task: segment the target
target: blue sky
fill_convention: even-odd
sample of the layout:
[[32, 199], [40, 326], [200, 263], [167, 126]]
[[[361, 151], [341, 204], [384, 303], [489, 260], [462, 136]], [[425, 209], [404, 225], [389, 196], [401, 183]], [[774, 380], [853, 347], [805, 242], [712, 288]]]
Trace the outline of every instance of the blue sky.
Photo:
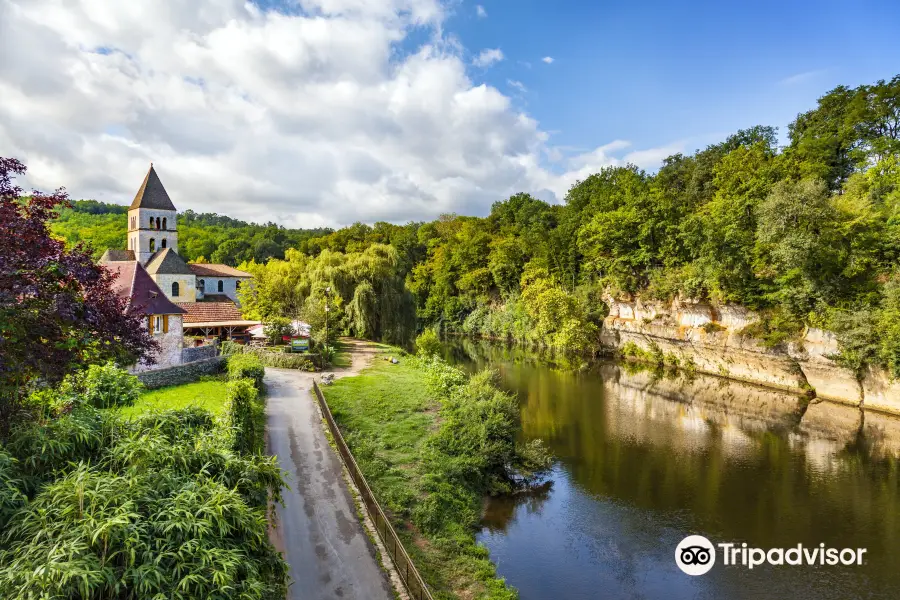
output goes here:
[[[553, 143], [585, 150], [615, 139], [629, 140], [637, 147], [657, 147], [683, 141], [688, 149], [700, 148], [738, 129], [756, 124], [777, 125], [782, 136], [797, 113], [812, 107], [819, 96], [840, 83], [853, 86], [900, 74], [900, 2], [868, 0], [844, 1], [716, 1], [692, 2], [650, 1], [637, 2], [577, 1], [547, 2], [486, 0], [457, 6], [446, 25], [471, 52], [481, 48], [501, 48], [506, 60], [482, 72], [474, 69], [472, 75], [515, 95], [507, 80], [520, 81], [529, 90], [515, 99], [552, 137]], [[476, 15], [476, 4], [483, 5], [487, 17]], [[549, 65], [540, 61], [546, 55], [555, 60]]]
[[835, 85], [855, 86], [900, 74], [900, 0], [701, 2], [537, 2], [530, 0], [257, 0], [134, 0], [97, 4], [95, 0], [0, 0], [0, 22], [7, 26], [0, 42], [19, 52], [0, 54], [0, 156], [15, 156], [29, 166], [25, 187], [67, 188], [72, 196], [128, 204], [152, 161], [177, 207], [296, 227], [341, 226], [356, 222], [429, 220], [445, 213], [486, 215], [493, 203], [523, 191], [551, 202], [564, 202], [570, 186], [605, 167], [631, 162], [653, 172], [668, 154], [698, 150], [742, 128], [760, 124], [779, 127], [784, 140], [787, 124]]

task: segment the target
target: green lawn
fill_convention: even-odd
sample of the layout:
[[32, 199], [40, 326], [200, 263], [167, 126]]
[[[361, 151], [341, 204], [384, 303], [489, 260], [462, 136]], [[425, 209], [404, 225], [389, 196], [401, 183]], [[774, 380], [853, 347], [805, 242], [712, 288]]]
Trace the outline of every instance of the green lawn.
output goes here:
[[335, 353], [332, 366], [336, 368], [348, 368], [352, 365], [351, 353], [347, 345], [344, 341], [339, 339], [334, 343]]
[[399, 351], [394, 349], [376, 356], [372, 366], [357, 376], [339, 379], [333, 384], [322, 388], [332, 412], [342, 429], [353, 437], [348, 443], [362, 444], [395, 467], [401, 468], [409, 466], [416, 461], [418, 448], [435, 422], [436, 403], [431, 397], [422, 379], [422, 372], [411, 366], [408, 360], [401, 358], [398, 365], [383, 360], [384, 356], [399, 356]]
[[210, 378], [197, 382], [161, 388], [144, 392], [133, 406], [120, 408], [119, 413], [127, 417], [134, 416], [148, 411], [184, 408], [191, 405], [196, 405], [206, 409], [215, 414], [221, 414], [224, 410], [226, 399], [226, 382], [224, 378]]
[[[451, 543], [422, 535], [410, 522], [410, 511], [425, 493], [422, 487], [423, 468], [420, 451], [430, 432], [438, 427], [439, 401], [432, 396], [424, 380], [424, 372], [413, 364], [411, 357], [402, 356], [400, 349], [379, 345], [380, 352], [370, 367], [357, 376], [343, 378], [322, 389], [331, 410], [355, 458], [380, 504], [387, 512], [403, 544], [438, 599], [465, 599], [514, 598], [515, 593], [508, 591], [499, 580], [485, 550], [475, 547], [473, 531], [467, 544], [458, 539]], [[387, 356], [398, 356], [400, 363], [395, 365], [383, 360]]]

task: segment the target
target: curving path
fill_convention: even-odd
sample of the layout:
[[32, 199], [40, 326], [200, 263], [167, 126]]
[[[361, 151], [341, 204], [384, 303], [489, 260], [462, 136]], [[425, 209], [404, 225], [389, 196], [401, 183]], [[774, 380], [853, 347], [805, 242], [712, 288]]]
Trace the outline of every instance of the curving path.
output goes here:
[[[375, 551], [357, 516], [356, 506], [343, 477], [341, 460], [326, 439], [317, 407], [311, 393], [313, 374], [284, 369], [266, 368], [268, 451], [278, 457], [280, 467], [287, 472], [287, 482], [291, 489], [284, 491], [284, 506], [276, 507], [276, 524], [271, 533], [273, 542], [289, 563], [292, 582], [288, 595], [291, 600], [392, 600], [395, 594], [376, 558]], [[369, 351], [364, 343], [354, 342], [353, 367], [337, 372], [338, 376], [356, 373], [366, 365]]]

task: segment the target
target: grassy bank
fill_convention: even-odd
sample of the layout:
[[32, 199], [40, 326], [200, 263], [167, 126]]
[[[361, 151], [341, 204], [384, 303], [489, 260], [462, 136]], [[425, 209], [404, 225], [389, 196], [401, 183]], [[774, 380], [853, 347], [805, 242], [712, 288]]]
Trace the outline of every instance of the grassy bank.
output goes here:
[[511, 490], [513, 485], [507, 465], [522, 462], [514, 441], [517, 418], [516, 400], [494, 388], [487, 374], [470, 378], [442, 363], [402, 356], [397, 366], [382, 359], [387, 355], [401, 356], [401, 352], [396, 349], [376, 357], [374, 365], [356, 377], [345, 378], [323, 388], [328, 403], [375, 495], [388, 513], [405, 546], [437, 599], [475, 598], [512, 599], [518, 595], [499, 578], [485, 548], [474, 541], [484, 494]]

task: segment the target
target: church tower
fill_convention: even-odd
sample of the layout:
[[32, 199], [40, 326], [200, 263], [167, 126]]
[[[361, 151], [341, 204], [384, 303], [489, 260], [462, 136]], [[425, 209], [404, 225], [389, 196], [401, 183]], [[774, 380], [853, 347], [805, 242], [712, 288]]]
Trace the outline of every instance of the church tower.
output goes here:
[[133, 251], [135, 260], [145, 265], [155, 252], [167, 248], [177, 252], [177, 212], [151, 163], [150, 168], [128, 211], [128, 250]]

